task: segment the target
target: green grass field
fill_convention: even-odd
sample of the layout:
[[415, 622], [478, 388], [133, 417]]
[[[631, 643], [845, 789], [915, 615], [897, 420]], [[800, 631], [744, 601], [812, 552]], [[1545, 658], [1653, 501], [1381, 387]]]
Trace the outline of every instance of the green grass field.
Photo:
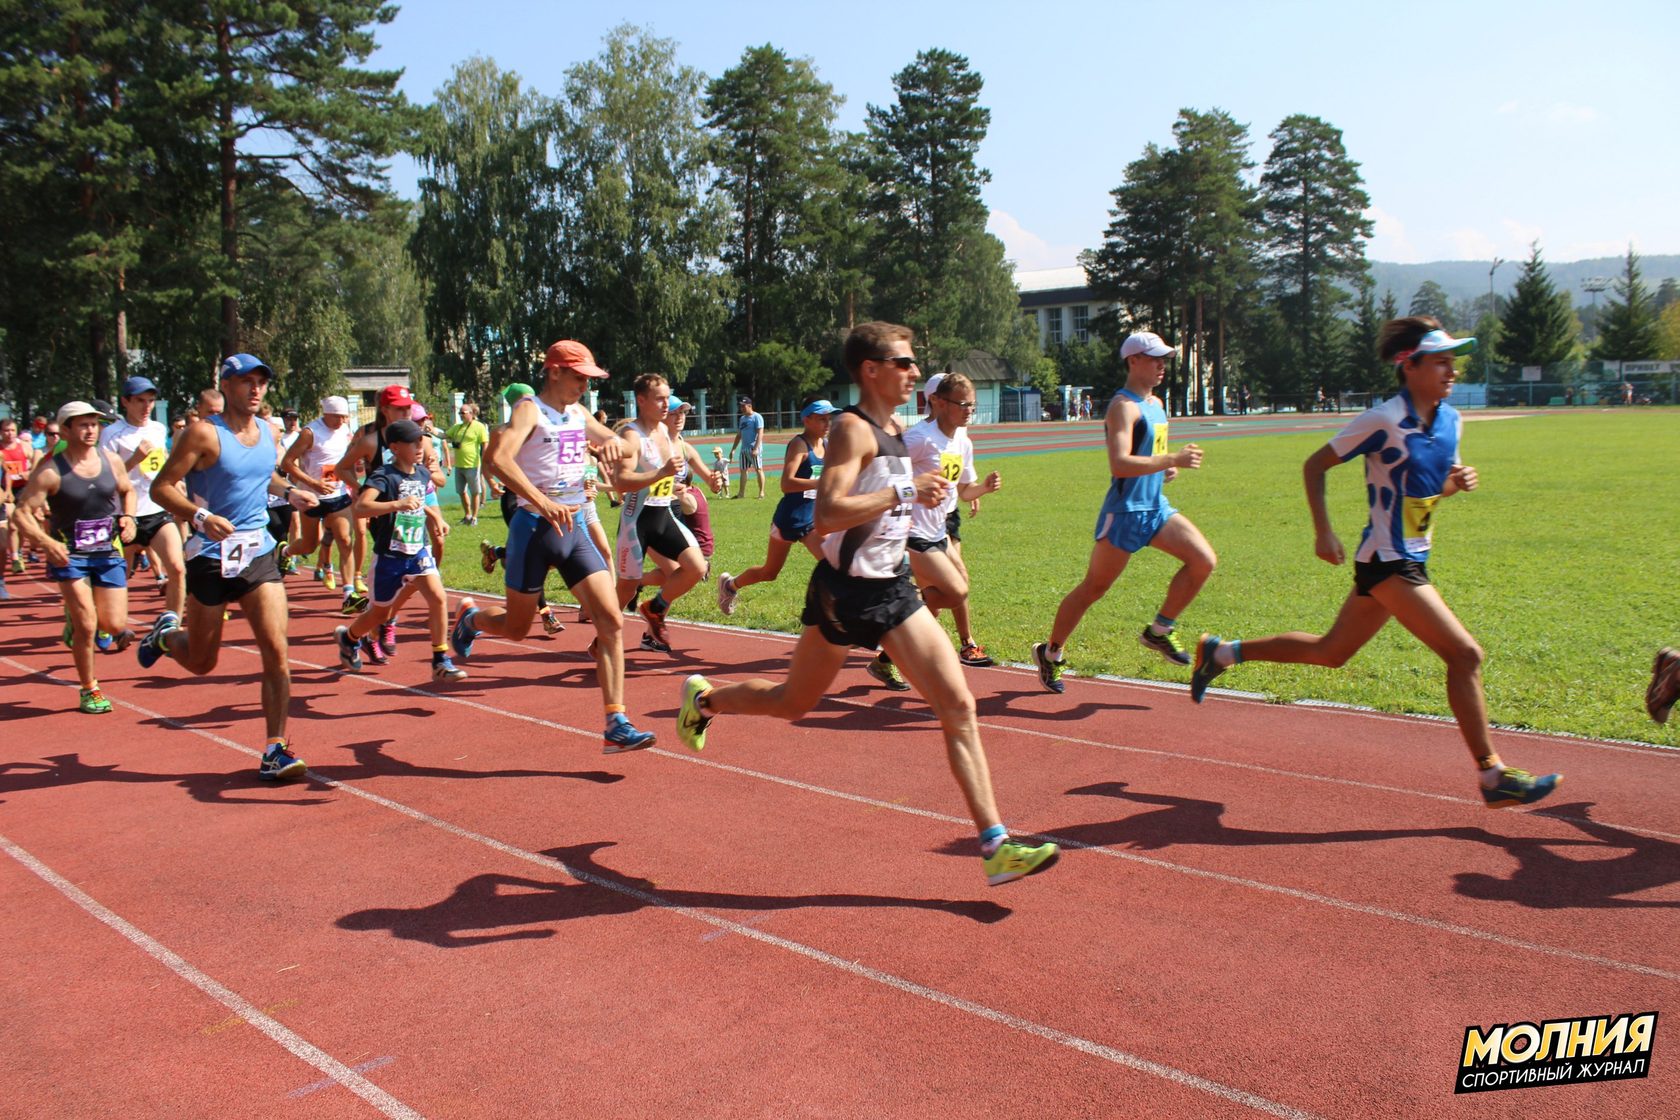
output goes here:
[[[1441, 592], [1488, 652], [1485, 677], [1491, 719], [1504, 725], [1668, 744], [1680, 743], [1680, 720], [1659, 728], [1642, 711], [1643, 692], [1656, 646], [1680, 643], [1680, 536], [1673, 527], [1680, 476], [1680, 409], [1540, 415], [1467, 423], [1462, 456], [1480, 472], [1480, 489], [1445, 502], [1438, 517], [1431, 573]], [[1328, 627], [1351, 584], [1351, 567], [1333, 568], [1316, 559], [1299, 474], [1301, 462], [1324, 441], [1321, 435], [1230, 438], [1208, 444], [1204, 466], [1169, 485], [1169, 498], [1204, 531], [1221, 559], [1219, 568], [1179, 625], [1189, 638], [1203, 630], [1239, 637]], [[977, 638], [1000, 660], [1028, 662], [1032, 642], [1043, 639], [1060, 597], [1082, 576], [1107, 472], [1100, 450], [997, 458], [1005, 484], [963, 528]], [[1393, 711], [1448, 715], [1440, 662], [1393, 623], [1342, 670], [1252, 664], [1233, 671], [1218, 683], [1284, 700], [1317, 698]], [[1189, 678], [1138, 646], [1135, 634], [1153, 617], [1173, 567], [1169, 557], [1146, 550], [1084, 621], [1067, 648], [1073, 671], [1179, 681]], [[762, 501], [713, 499], [714, 572], [736, 572], [761, 561], [775, 494]], [[731, 622], [746, 627], [795, 631], [811, 559], [796, 547], [778, 582], [745, 590]], [[478, 568], [478, 537], [501, 541], [505, 527], [491, 510], [477, 527], [456, 527], [443, 570], [450, 587], [501, 591], [500, 572], [489, 578]], [[1363, 523], [1363, 473], [1351, 462], [1329, 475], [1333, 516], [1351, 556]], [[714, 584], [703, 584], [678, 603], [673, 617], [719, 622]], [[617, 516], [600, 502], [610, 535]]]

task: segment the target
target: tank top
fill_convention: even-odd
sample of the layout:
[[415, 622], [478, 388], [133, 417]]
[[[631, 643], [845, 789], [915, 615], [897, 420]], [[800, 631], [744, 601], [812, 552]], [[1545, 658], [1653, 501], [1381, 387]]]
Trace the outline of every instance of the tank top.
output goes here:
[[19, 437], [11, 446], [0, 450], [0, 465], [11, 482], [15, 495], [21, 493], [31, 470], [30, 456], [32, 446]]
[[[1164, 455], [1168, 448], [1168, 421], [1164, 410], [1156, 397], [1143, 399], [1123, 387], [1115, 394], [1116, 398], [1124, 397], [1139, 406], [1139, 416], [1130, 433], [1130, 452], [1134, 455]], [[1163, 503], [1164, 472], [1156, 471], [1144, 475], [1125, 478], [1113, 478], [1103, 506], [1108, 510], [1138, 512], [1157, 510]]]
[[[859, 578], [884, 579], [898, 577], [905, 569], [906, 544], [911, 522], [912, 502], [898, 502], [891, 508], [870, 520], [841, 532], [827, 534], [822, 543], [822, 552], [827, 563], [839, 572]], [[900, 435], [885, 431], [855, 405], [842, 411], [858, 417], [870, 425], [876, 440], [875, 456], [861, 470], [851, 491], [853, 495], [876, 491], [912, 480], [909, 454]]]
[[[261, 555], [273, 549], [275, 541], [267, 531], [267, 490], [278, 462], [278, 449], [270, 426], [259, 420], [253, 425], [258, 437], [254, 446], [245, 448], [220, 414], [208, 419], [218, 438], [219, 457], [215, 466], [190, 472], [187, 477], [188, 491], [197, 497], [211, 513], [229, 520], [242, 540], [238, 542], [250, 555]], [[221, 557], [224, 542], [213, 541], [196, 531], [185, 549], [187, 557], [206, 556]]]
[[[772, 519], [774, 524], [809, 527], [814, 518], [814, 500], [817, 492], [813, 489], [800, 492], [782, 493]], [[820, 477], [822, 466], [822, 458], [817, 456], [808, 439], [802, 434], [796, 437], [805, 442], [807, 454], [791, 476], [798, 479], [812, 479]]]
[[298, 465], [302, 472], [329, 484], [331, 488], [327, 494], [321, 496], [323, 500], [338, 498], [348, 492], [344, 482], [336, 477], [336, 465], [348, 451], [355, 434], [351, 425], [347, 422], [334, 429], [329, 428], [320, 418], [309, 424], [306, 429], [312, 436], [312, 445], [298, 456]]
[[99, 475], [90, 479], [76, 474], [63, 454], [55, 455], [52, 462], [60, 477], [58, 491], [48, 497], [49, 529], [53, 536], [80, 554], [109, 553], [117, 547], [114, 518], [120, 511], [117, 498], [117, 481], [107, 452], [98, 448]]
[[[577, 507], [584, 502], [585, 467], [589, 463], [587, 414], [577, 402], [559, 411], [535, 395], [521, 399], [520, 404], [529, 399], [538, 410], [537, 423], [523, 444], [515, 452], [513, 459], [535, 488], [557, 504]], [[518, 501], [520, 508], [532, 508], [521, 497]]]
[[[640, 449], [637, 466], [639, 473], [660, 469], [668, 459], [661, 456], [656, 435], [643, 432], [639, 422], [633, 421], [631, 425], [640, 438]], [[675, 475], [657, 479], [640, 491], [642, 499], [638, 504], [638, 508], [663, 506], [668, 508], [673, 502]], [[662, 429], [663, 425], [656, 425], [655, 433]]]

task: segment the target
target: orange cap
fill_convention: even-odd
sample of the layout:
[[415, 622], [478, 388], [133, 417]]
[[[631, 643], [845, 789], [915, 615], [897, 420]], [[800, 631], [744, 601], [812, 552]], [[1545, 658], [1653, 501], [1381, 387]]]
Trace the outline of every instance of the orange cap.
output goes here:
[[596, 378], [605, 378], [609, 376], [608, 372], [596, 365], [589, 349], [580, 342], [573, 340], [562, 340], [553, 344], [546, 350], [543, 367], [546, 371], [560, 368], [571, 369], [587, 377]]

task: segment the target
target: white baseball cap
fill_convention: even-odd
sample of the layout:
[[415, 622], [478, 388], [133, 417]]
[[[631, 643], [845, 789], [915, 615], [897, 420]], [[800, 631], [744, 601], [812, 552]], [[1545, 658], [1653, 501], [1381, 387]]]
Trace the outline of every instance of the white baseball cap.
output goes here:
[[347, 416], [351, 415], [351, 409], [347, 399], [341, 396], [330, 396], [321, 400], [322, 415], [336, 415]]
[[932, 376], [927, 382], [924, 389], [924, 395], [930, 397], [937, 393], [946, 376], [942, 371]]
[[1120, 356], [1124, 359], [1139, 354], [1155, 357], [1164, 357], [1174, 353], [1174, 348], [1168, 345], [1154, 332], [1137, 332], [1128, 336], [1121, 345]]

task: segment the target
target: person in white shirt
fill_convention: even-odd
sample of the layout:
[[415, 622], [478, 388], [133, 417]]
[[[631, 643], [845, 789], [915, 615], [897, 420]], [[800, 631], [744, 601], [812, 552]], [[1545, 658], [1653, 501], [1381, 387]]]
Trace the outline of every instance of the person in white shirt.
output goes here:
[[133, 539], [123, 547], [130, 565], [142, 551], [150, 549], [165, 583], [165, 609], [178, 615], [184, 611], [186, 594], [183, 542], [179, 526], [151, 495], [152, 481], [167, 460], [167, 433], [163, 425], [151, 417], [159, 393], [154, 383], [143, 376], [131, 376], [124, 381], [119, 399], [122, 416], [102, 431], [99, 446], [114, 453], [127, 470], [129, 482], [136, 496], [136, 529]]

